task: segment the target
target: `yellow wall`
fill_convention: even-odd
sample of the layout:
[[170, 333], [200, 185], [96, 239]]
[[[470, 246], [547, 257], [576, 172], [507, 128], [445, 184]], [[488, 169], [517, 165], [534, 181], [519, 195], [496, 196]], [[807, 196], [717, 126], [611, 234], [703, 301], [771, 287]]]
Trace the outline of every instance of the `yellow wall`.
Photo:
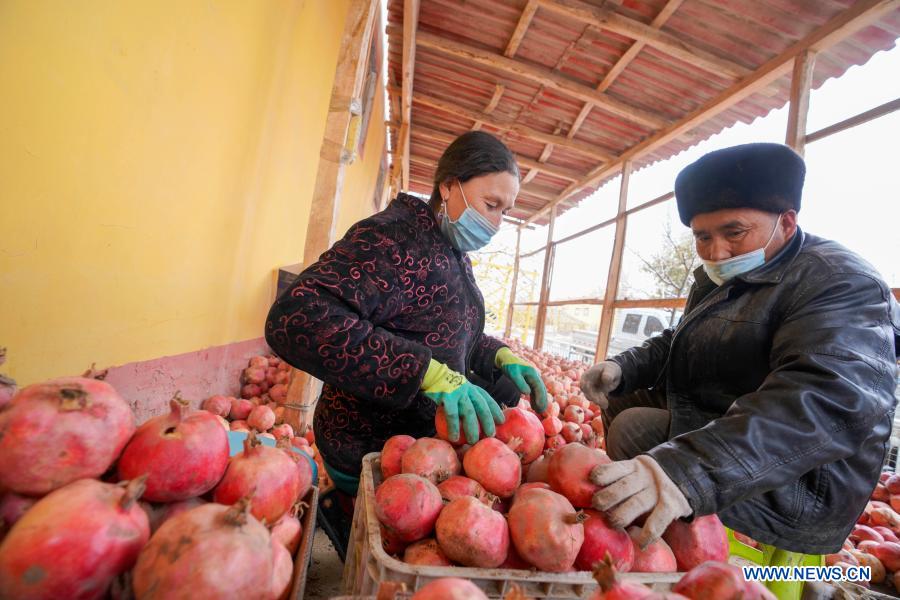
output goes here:
[[[9, 347], [8, 373], [22, 383], [81, 371], [92, 362], [105, 366], [177, 354], [260, 336], [270, 299], [272, 268], [301, 259], [320, 147], [348, 0], [243, 1], [183, 0], [148, 2], [9, 0], [0, 3], [0, 197], [0, 344]], [[366, 161], [351, 167], [345, 189], [360, 191], [375, 177], [384, 134], [366, 147]], [[364, 217], [361, 207], [350, 202], [341, 223]], [[383, 115], [373, 114], [371, 129], [383, 130]]]

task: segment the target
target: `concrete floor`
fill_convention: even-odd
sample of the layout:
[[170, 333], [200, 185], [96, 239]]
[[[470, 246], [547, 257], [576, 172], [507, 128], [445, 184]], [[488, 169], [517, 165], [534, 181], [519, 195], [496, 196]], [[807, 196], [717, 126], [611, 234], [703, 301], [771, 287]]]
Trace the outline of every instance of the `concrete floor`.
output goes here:
[[308, 571], [304, 600], [327, 600], [333, 597], [341, 595], [342, 591], [341, 581], [344, 567], [326, 534], [321, 529], [317, 529], [313, 540], [312, 561]]

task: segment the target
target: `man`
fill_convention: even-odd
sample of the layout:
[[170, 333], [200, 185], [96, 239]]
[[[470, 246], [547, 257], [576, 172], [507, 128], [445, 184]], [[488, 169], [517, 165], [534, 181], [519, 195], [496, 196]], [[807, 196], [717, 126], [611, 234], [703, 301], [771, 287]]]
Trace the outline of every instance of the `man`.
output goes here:
[[591, 480], [606, 487], [594, 496], [595, 509], [607, 510], [613, 523], [622, 526], [649, 512], [639, 541], [645, 545], [660, 535], [673, 520], [716, 513], [726, 526], [781, 549], [809, 554], [837, 552], [861, 513], [875, 485], [886, 454], [895, 404], [896, 348], [900, 334], [900, 310], [887, 285], [867, 262], [838, 244], [803, 232], [796, 224], [806, 165], [790, 148], [775, 144], [750, 144], [709, 153], [683, 170], [676, 179], [675, 190], [680, 219], [692, 229], [703, 268], [697, 269], [683, 318], [676, 327], [590, 369], [580, 383], [587, 397], [602, 406], [608, 427], [607, 448], [614, 463], [594, 469]]

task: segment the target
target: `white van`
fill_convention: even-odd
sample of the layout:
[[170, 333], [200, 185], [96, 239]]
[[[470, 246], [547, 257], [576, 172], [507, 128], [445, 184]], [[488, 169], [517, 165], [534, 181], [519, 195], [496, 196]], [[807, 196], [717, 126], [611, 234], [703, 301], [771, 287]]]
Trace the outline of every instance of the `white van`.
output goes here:
[[608, 348], [608, 356], [613, 356], [631, 348], [642, 344], [647, 338], [660, 334], [667, 328], [675, 325], [682, 314], [682, 310], [677, 310], [674, 315], [670, 310], [651, 308], [620, 309], [616, 315], [613, 329]]

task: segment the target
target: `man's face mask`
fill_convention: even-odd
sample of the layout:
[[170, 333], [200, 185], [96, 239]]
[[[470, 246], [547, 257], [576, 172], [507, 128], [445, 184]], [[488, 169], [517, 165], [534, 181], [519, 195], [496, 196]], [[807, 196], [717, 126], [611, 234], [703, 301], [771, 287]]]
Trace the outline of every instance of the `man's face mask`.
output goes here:
[[750, 271], [761, 266], [765, 263], [765, 250], [774, 238], [781, 221], [780, 213], [769, 239], [763, 247], [750, 252], [719, 261], [713, 261], [703, 260], [704, 270], [713, 282], [720, 286], [727, 281], [737, 276]]
[[456, 221], [451, 220], [448, 213], [446, 200], [443, 201], [442, 208], [443, 215], [440, 224], [440, 229], [454, 247], [463, 253], [476, 250], [486, 246], [499, 229], [489, 220], [476, 210], [469, 206], [467, 199], [459, 181], [456, 181], [467, 207]]

